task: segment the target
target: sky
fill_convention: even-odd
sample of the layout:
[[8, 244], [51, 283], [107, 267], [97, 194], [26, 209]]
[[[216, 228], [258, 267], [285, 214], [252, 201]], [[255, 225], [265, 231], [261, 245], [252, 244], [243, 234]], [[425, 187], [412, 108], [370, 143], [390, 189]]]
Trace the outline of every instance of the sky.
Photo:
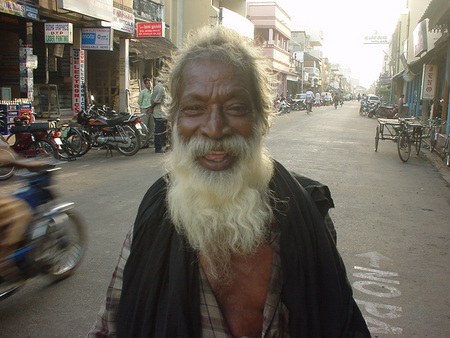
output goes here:
[[406, 0], [300, 0], [274, 0], [291, 18], [291, 22], [297, 26], [292, 28], [303, 28], [307, 31], [308, 26], [321, 29], [323, 33], [323, 56], [328, 58], [331, 63], [337, 63], [351, 70], [351, 77], [361, 80], [359, 84], [367, 88], [377, 80], [382, 69], [384, 55], [383, 50], [388, 49], [389, 45], [364, 44], [364, 37], [371, 35], [376, 31], [381, 35], [391, 36], [401, 13], [406, 13]]

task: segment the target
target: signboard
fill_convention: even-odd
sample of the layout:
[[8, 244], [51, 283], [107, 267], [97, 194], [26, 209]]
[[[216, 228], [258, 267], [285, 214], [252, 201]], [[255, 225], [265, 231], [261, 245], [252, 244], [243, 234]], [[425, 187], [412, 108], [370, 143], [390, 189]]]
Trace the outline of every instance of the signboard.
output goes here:
[[421, 99], [427, 99], [431, 100], [435, 98], [434, 97], [436, 90], [437, 77], [438, 75], [437, 70], [437, 66], [435, 65], [429, 65], [424, 64], [423, 67], [422, 88], [421, 93]]
[[103, 20], [108, 21], [113, 21], [113, 0], [58, 0], [58, 8], [67, 10], [75, 12]]
[[299, 62], [303, 62], [304, 60], [304, 52], [302, 51], [297, 51], [293, 53], [293, 56], [294, 60], [298, 61]]
[[45, 43], [64, 44], [73, 44], [73, 23], [45, 23]]
[[81, 49], [86, 50], [106, 50], [113, 51], [113, 32], [111, 28], [81, 28]]
[[37, 55], [31, 55], [27, 54], [26, 56], [25, 54], [26, 60], [26, 68], [33, 69], [37, 69], [38, 67], [38, 60]]
[[72, 107], [75, 115], [81, 110], [85, 108], [85, 50], [75, 50], [74, 48], [73, 53], [72, 76], [73, 77], [72, 86]]
[[365, 36], [364, 40], [364, 44], [389, 44], [389, 40], [387, 35], [381, 35], [373, 34], [375, 35], [371, 35]]
[[39, 20], [38, 12], [39, 4], [39, 0], [26, 0], [22, 1], [10, 0], [0, 0], [0, 12], [1, 12], [21, 17], [28, 18], [34, 20]]
[[137, 24], [137, 28], [136, 37], [165, 37], [165, 23], [163, 22], [140, 22], [138, 23]]
[[413, 38], [414, 54], [417, 58], [418, 57], [423, 53], [427, 51], [427, 21], [423, 19], [416, 27], [413, 32]]
[[109, 22], [102, 21], [101, 24], [103, 27], [111, 27], [115, 30], [127, 33], [134, 34], [135, 30], [135, 16], [128, 12], [115, 8], [113, 8], [113, 21]]

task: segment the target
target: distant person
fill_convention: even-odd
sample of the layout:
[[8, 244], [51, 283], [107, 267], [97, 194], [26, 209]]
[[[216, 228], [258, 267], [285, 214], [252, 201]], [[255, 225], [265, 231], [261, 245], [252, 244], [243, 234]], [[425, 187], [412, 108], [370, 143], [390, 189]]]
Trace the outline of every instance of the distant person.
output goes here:
[[164, 147], [166, 142], [166, 126], [167, 118], [163, 108], [166, 96], [165, 89], [162, 83], [162, 80], [158, 78], [157, 83], [153, 89], [151, 100], [151, 104], [152, 112], [154, 120], [155, 128], [154, 139], [155, 153], [164, 153], [165, 151]]
[[309, 112], [312, 112], [312, 107], [314, 99], [314, 94], [311, 90], [307, 90], [305, 94], [306, 94], [306, 100], [305, 98], [306, 107]]
[[138, 105], [140, 106], [141, 118], [142, 122], [146, 125], [149, 131], [150, 137], [150, 143], [153, 143], [153, 136], [155, 127], [155, 123], [153, 118], [152, 111], [153, 111], [151, 102], [152, 94], [152, 83], [150, 78], [146, 78], [144, 81], [145, 87], [139, 94], [138, 101]]

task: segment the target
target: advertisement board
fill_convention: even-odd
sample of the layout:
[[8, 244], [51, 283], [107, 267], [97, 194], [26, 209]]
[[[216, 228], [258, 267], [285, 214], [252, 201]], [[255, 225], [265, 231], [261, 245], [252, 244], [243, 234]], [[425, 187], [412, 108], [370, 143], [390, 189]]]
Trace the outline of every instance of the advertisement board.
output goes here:
[[96, 18], [107, 21], [112, 21], [113, 13], [113, 0], [58, 0], [58, 8], [64, 9]]
[[431, 100], [435, 98], [434, 97], [436, 90], [437, 78], [438, 74], [437, 71], [437, 67], [436, 65], [424, 64], [423, 67], [422, 89], [421, 92], [421, 99], [427, 99]]
[[73, 23], [45, 23], [45, 43], [54, 44], [73, 44]]
[[106, 50], [113, 51], [113, 32], [112, 28], [108, 27], [109, 28], [81, 28], [81, 49], [86, 50]]
[[104, 27], [111, 27], [115, 30], [131, 34], [135, 34], [135, 16], [128, 12], [115, 8], [113, 10], [113, 20], [110, 22], [102, 21], [101, 24]]
[[165, 37], [165, 26], [164, 22], [140, 22], [136, 24], [136, 37]]
[[84, 50], [78, 50], [74, 49], [73, 52], [72, 77], [73, 75], [72, 92], [72, 107], [75, 115], [81, 110], [85, 108], [85, 54]]

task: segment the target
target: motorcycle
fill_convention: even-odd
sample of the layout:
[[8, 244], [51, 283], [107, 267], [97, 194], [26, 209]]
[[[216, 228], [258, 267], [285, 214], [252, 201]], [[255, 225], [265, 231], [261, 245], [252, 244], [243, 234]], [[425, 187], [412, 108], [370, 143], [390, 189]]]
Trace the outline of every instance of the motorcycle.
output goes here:
[[368, 112], [368, 107], [369, 109], [368, 103], [364, 101], [361, 101], [359, 112], [360, 115], [363, 116], [367, 116]]
[[278, 111], [280, 114], [289, 113], [290, 113], [292, 109], [290, 104], [285, 100], [281, 101], [279, 106]]
[[130, 156], [135, 155], [139, 150], [141, 146], [139, 131], [136, 128], [137, 119], [130, 119], [129, 116], [121, 116], [110, 118], [104, 117], [95, 105], [96, 104], [90, 104], [86, 110], [81, 110], [77, 115], [77, 122], [85, 129], [86, 133], [82, 134], [88, 139], [89, 146], [84, 153], [85, 153], [92, 147], [106, 147], [108, 150], [115, 149], [123, 155]]
[[59, 204], [55, 204], [55, 196], [50, 186], [53, 173], [59, 169], [48, 163], [29, 162], [29, 160], [10, 160], [9, 163], [3, 163], [4, 166], [12, 165], [18, 168], [29, 170], [21, 176], [28, 182], [23, 188], [19, 188], [14, 194], [15, 197], [26, 202], [33, 211], [33, 215], [17, 247], [6, 253], [6, 257], [0, 257], [0, 300], [12, 295], [30, 279], [39, 275], [47, 275], [57, 282], [70, 276], [81, 261], [86, 249], [86, 231], [82, 220], [73, 210], [74, 203], [68, 202]]
[[122, 112], [118, 113], [114, 110], [111, 109], [104, 104], [100, 110], [100, 108], [96, 109], [99, 114], [108, 118], [116, 118], [120, 116], [125, 117], [123, 116], [129, 117], [127, 121], [134, 125], [139, 134], [140, 138], [141, 148], [149, 146], [151, 136], [150, 131], [146, 125], [141, 119], [142, 114], [133, 112], [134, 113]]
[[369, 102], [368, 104], [368, 108], [367, 115], [369, 118], [373, 118], [372, 117], [377, 115], [377, 111], [379, 107], [379, 103], [377, 102]]
[[30, 118], [27, 114], [22, 116], [18, 116], [14, 118], [14, 125], [10, 129], [10, 134], [5, 141], [9, 144], [14, 143], [10, 146], [15, 152], [25, 157], [34, 157], [38, 156], [59, 158], [58, 151], [58, 147], [59, 147], [54, 138], [49, 132], [49, 123], [30, 123]]
[[[378, 104], [378, 107], [375, 113], [376, 117], [383, 118], [388, 118], [393, 119], [398, 117], [398, 110], [396, 106], [395, 105], [383, 104]], [[373, 116], [368, 116], [371, 117]]]

